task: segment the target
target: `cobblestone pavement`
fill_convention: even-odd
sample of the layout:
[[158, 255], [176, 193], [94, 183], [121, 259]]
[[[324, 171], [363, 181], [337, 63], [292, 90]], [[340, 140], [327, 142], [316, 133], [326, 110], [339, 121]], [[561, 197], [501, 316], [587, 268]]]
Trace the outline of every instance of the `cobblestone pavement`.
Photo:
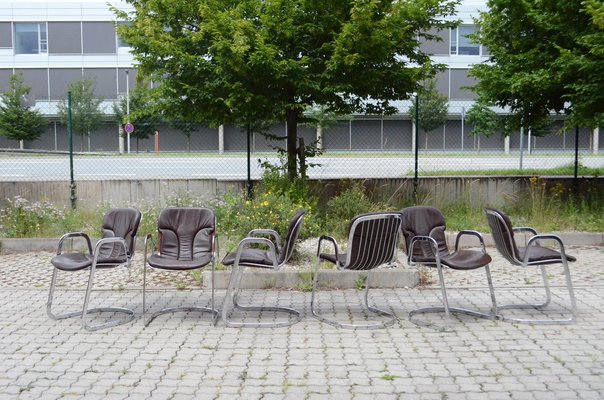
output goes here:
[[[370, 296], [374, 303], [397, 314], [398, 320], [391, 328], [370, 331], [337, 329], [311, 317], [309, 293], [291, 290], [244, 290], [242, 302], [269, 303], [292, 306], [303, 311], [303, 321], [286, 328], [226, 328], [222, 322], [212, 328], [207, 314], [183, 313], [161, 316], [144, 329], [141, 319], [140, 260], [129, 278], [125, 270], [100, 271], [96, 287], [124, 289], [95, 291], [91, 306], [110, 305], [133, 308], [138, 317], [131, 323], [95, 332], [84, 331], [77, 318], [55, 321], [48, 318], [45, 312], [51, 253], [0, 254], [0, 399], [315, 399], [604, 399], [604, 275], [602, 247], [569, 247], [568, 251], [579, 259], [571, 265], [578, 306], [578, 321], [571, 325], [527, 325], [456, 315], [452, 320], [453, 331], [445, 333], [414, 325], [407, 320], [408, 311], [425, 305], [438, 305], [440, 292], [434, 283], [411, 289], [375, 289]], [[518, 270], [496, 256], [494, 249], [488, 249], [494, 258], [492, 268], [499, 304], [539, 297], [537, 270]], [[447, 271], [450, 303], [488, 311], [489, 297], [483, 270], [466, 272]], [[318, 301], [321, 311], [347, 321], [371, 319], [361, 311], [362, 291], [352, 290], [320, 291]], [[166, 305], [209, 304], [209, 292], [198, 290], [165, 290], [165, 284], [175, 284], [157, 275], [147, 306], [155, 310]], [[569, 303], [561, 279], [561, 267], [547, 269], [553, 281], [553, 302], [546, 313], [557, 318]], [[54, 303], [58, 310], [81, 308], [83, 290], [63, 290], [85, 281], [79, 277], [59, 288]], [[276, 317], [271, 314], [246, 318], [268, 320]], [[225, 291], [217, 291], [219, 304]], [[429, 316], [439, 322], [440, 315]], [[533, 317], [542, 314], [531, 310]], [[110, 316], [99, 315], [97, 321]]]

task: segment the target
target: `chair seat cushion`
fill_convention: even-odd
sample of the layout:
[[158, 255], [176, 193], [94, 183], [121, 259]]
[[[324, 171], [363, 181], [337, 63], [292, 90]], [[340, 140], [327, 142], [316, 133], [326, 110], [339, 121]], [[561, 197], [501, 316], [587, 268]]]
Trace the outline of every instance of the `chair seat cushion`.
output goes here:
[[453, 269], [462, 270], [470, 270], [483, 267], [489, 264], [493, 259], [486, 253], [480, 251], [466, 250], [459, 250], [451, 254], [441, 258], [441, 263]]
[[154, 254], [149, 257], [147, 261], [150, 266], [154, 268], [168, 270], [173, 270], [177, 271], [182, 270], [190, 270], [204, 267], [212, 261], [212, 253], [208, 252], [207, 253], [203, 253], [194, 259], [183, 260], [165, 256], [158, 254]]
[[[273, 262], [270, 256], [270, 252], [265, 250], [252, 248], [247, 248], [242, 251], [240, 259], [240, 265], [244, 266], [266, 268], [273, 268]], [[222, 261], [222, 265], [229, 266], [235, 264], [236, 252], [231, 252], [226, 255]]]
[[[446, 255], [441, 255], [441, 264], [453, 269], [460, 270], [471, 270], [483, 267], [490, 263], [492, 259], [489, 255], [480, 251], [468, 250], [457, 250], [459, 251]], [[415, 257], [414, 262], [426, 264], [430, 264], [430, 266], [435, 266], [435, 259], [426, 257]]]
[[[90, 267], [93, 262], [93, 256], [87, 253], [76, 253], [66, 253], [53, 257], [51, 260], [52, 265], [61, 270], [66, 271], [78, 271]], [[124, 258], [112, 258], [108, 259], [101, 259], [97, 260], [97, 268], [110, 268], [124, 263], [128, 260]]]
[[[536, 246], [531, 246], [530, 254], [529, 263], [537, 263], [541, 262], [546, 263], [549, 261], [553, 263], [557, 261], [561, 262], [562, 258], [561, 253], [555, 250], [546, 247]], [[518, 247], [519, 256], [520, 260], [524, 260], [524, 258], [526, 251], [526, 247]], [[576, 258], [567, 254], [566, 255], [567, 261], [571, 262], [576, 261]]]
[[342, 253], [338, 254], [338, 258], [336, 260], [336, 256], [335, 254], [331, 254], [321, 253], [320, 255], [320, 259], [323, 260], [330, 262], [335, 264], [338, 263], [341, 265], [345, 265], [347, 257], [347, 253]]

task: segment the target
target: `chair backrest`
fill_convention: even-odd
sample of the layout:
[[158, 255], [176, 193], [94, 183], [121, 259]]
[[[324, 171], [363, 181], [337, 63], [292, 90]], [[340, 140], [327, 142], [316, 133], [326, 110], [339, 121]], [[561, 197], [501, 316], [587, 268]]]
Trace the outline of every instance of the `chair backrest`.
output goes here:
[[351, 220], [349, 228], [347, 254], [346, 262], [342, 268], [358, 270], [364, 270], [371, 269], [383, 264], [394, 260], [398, 246], [398, 239], [400, 235], [401, 223], [401, 217], [399, 213], [391, 212], [382, 212], [357, 215]]
[[136, 241], [136, 237], [142, 216], [141, 211], [131, 208], [115, 208], [105, 214], [102, 225], [102, 238], [122, 237], [128, 245], [128, 254], [125, 254], [123, 246], [118, 243], [104, 244], [99, 250], [99, 260], [125, 260], [134, 256]]
[[192, 260], [213, 251], [216, 223], [216, 218], [213, 210], [206, 208], [166, 208], [161, 211], [158, 222], [159, 251], [162, 256], [178, 260]]
[[291, 220], [289, 224], [287, 233], [285, 237], [285, 241], [278, 257], [278, 261], [279, 265], [286, 263], [290, 259], [294, 249], [295, 245], [297, 239], [302, 226], [303, 219], [305, 215], [306, 211], [304, 210], [298, 210], [294, 216]]
[[[402, 231], [405, 242], [405, 246], [408, 253], [412, 239], [417, 236], [428, 236], [433, 238], [437, 243], [439, 255], [445, 255], [449, 254], [445, 233], [446, 226], [444, 217], [440, 210], [434, 207], [426, 206], [414, 206], [401, 210], [402, 222]], [[434, 254], [429, 242], [422, 241], [415, 244], [413, 249], [412, 260], [418, 261], [422, 261], [434, 259]]]
[[508, 216], [504, 213], [496, 209], [490, 208], [485, 208], [486, 217], [494, 241], [497, 248], [501, 255], [514, 265], [519, 265], [523, 264], [520, 260], [519, 253], [514, 237], [514, 232], [512, 223]]

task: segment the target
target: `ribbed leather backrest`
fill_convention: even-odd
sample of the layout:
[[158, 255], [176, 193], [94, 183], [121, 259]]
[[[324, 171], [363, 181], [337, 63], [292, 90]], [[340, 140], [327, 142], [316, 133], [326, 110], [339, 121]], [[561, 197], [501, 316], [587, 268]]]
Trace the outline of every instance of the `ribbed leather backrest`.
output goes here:
[[364, 270], [371, 269], [388, 262], [392, 261], [395, 257], [401, 225], [401, 219], [400, 214], [384, 212], [382, 213], [373, 213], [357, 215], [351, 221], [349, 228], [348, 245], [345, 269]]
[[302, 226], [303, 219], [306, 212], [305, 210], [299, 210], [290, 221], [284, 244], [278, 260], [279, 266], [287, 262], [293, 253], [294, 247], [300, 231]]
[[[449, 254], [445, 233], [446, 226], [443, 214], [436, 208], [428, 206], [416, 206], [406, 208], [401, 211], [402, 221], [402, 231], [404, 238], [407, 251], [409, 251], [411, 242], [415, 236], [430, 236], [435, 240], [438, 246], [439, 255], [444, 255]], [[414, 245], [413, 254], [413, 259], [419, 259], [434, 258], [433, 252], [428, 242], [419, 242]]]
[[[102, 226], [102, 238], [120, 237], [126, 240], [128, 247], [130, 257], [134, 255], [135, 249], [135, 241], [142, 215], [140, 211], [132, 208], [117, 208], [111, 210], [105, 214]], [[117, 243], [112, 244], [107, 244], [102, 246], [99, 252], [99, 259], [125, 259], [126, 255], [122, 246]]]
[[513, 226], [508, 216], [504, 213], [496, 209], [490, 208], [485, 208], [485, 212], [487, 217], [487, 221], [494, 241], [498, 250], [511, 264], [520, 265], [519, 253], [515, 242], [514, 235]]
[[213, 210], [206, 208], [165, 208], [160, 214], [158, 222], [159, 244], [159, 250], [162, 256], [179, 260], [193, 260], [198, 256], [212, 251], [212, 240], [215, 229], [215, 215]]

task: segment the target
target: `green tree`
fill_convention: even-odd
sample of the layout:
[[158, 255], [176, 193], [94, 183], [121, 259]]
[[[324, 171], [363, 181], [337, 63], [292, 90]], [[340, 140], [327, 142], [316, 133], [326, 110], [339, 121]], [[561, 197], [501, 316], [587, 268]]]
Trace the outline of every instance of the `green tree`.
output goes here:
[[11, 140], [16, 140], [20, 142], [20, 147], [23, 148], [23, 142], [37, 140], [42, 134], [47, 123], [41, 114], [26, 104], [25, 98], [30, 92], [31, 88], [24, 86], [22, 74], [12, 74], [9, 80], [9, 87], [8, 91], [0, 96], [0, 135], [4, 136]]
[[183, 112], [188, 120], [214, 125], [233, 123], [243, 126], [260, 122], [287, 121], [287, 156], [288, 177], [293, 180], [297, 175], [297, 127], [307, 107], [319, 104], [340, 114], [363, 113], [391, 113], [395, 110], [390, 101], [404, 99], [417, 90], [419, 81], [434, 75], [435, 68], [428, 55], [419, 50], [421, 39], [435, 40], [435, 35], [427, 33], [433, 28], [443, 29], [457, 25], [451, 18], [458, 0], [322, 0], [127, 0], [135, 9], [129, 14], [116, 10], [118, 17], [128, 22], [119, 28], [120, 37], [130, 45], [139, 64], [140, 72], [159, 83], [158, 96], [170, 100], [165, 103], [168, 114]]
[[504, 126], [504, 119], [495, 111], [490, 107], [478, 101], [473, 104], [466, 114], [466, 119], [471, 127], [470, 133], [478, 138], [478, 150], [480, 150], [480, 136], [488, 137], [492, 136], [494, 133], [502, 130]]
[[[84, 135], [90, 136], [91, 133], [100, 127], [104, 115], [100, 109], [100, 105], [103, 100], [102, 98], [95, 98], [94, 92], [96, 84], [94, 80], [84, 79], [71, 82], [68, 87], [68, 92], [71, 92], [71, 105], [72, 127], [74, 133], [80, 136], [81, 144], [81, 151], [84, 151]], [[58, 104], [58, 114], [62, 123], [68, 125], [68, 109], [67, 92], [65, 98]], [[89, 145], [88, 151], [91, 150]]]
[[601, 1], [565, 0], [533, 1], [499, 0], [488, 0], [488, 11], [482, 12], [476, 22], [479, 28], [473, 38], [489, 49], [491, 55], [489, 62], [475, 65], [470, 74], [479, 79], [475, 89], [481, 101], [510, 109], [513, 117], [510, 122], [516, 127], [521, 125], [539, 131], [538, 126], [553, 112], [569, 114], [569, 123], [590, 126], [596, 125], [604, 110], [604, 19], [604, 7]]
[[[440, 94], [436, 88], [436, 83], [435, 79], [429, 79], [419, 91], [419, 99], [418, 103], [419, 109], [419, 127], [425, 132], [425, 147], [427, 150], [428, 144], [428, 132], [432, 131], [437, 128], [443, 125], [446, 120], [448, 112], [448, 101], [447, 96]], [[414, 100], [409, 109], [409, 113], [412, 118], [415, 118], [416, 112], [416, 104]]]
[[[136, 151], [139, 152], [139, 148], [140, 140], [145, 140], [154, 134], [162, 119], [160, 112], [151, 92], [148, 88], [149, 86], [146, 80], [140, 79], [137, 75], [137, 81], [135, 87], [129, 94], [129, 105], [126, 96], [122, 97], [118, 103], [114, 103], [113, 110], [116, 122], [122, 126], [128, 122], [133, 124], [135, 129], [130, 136], [136, 140]], [[130, 113], [128, 116], [128, 105]]]

